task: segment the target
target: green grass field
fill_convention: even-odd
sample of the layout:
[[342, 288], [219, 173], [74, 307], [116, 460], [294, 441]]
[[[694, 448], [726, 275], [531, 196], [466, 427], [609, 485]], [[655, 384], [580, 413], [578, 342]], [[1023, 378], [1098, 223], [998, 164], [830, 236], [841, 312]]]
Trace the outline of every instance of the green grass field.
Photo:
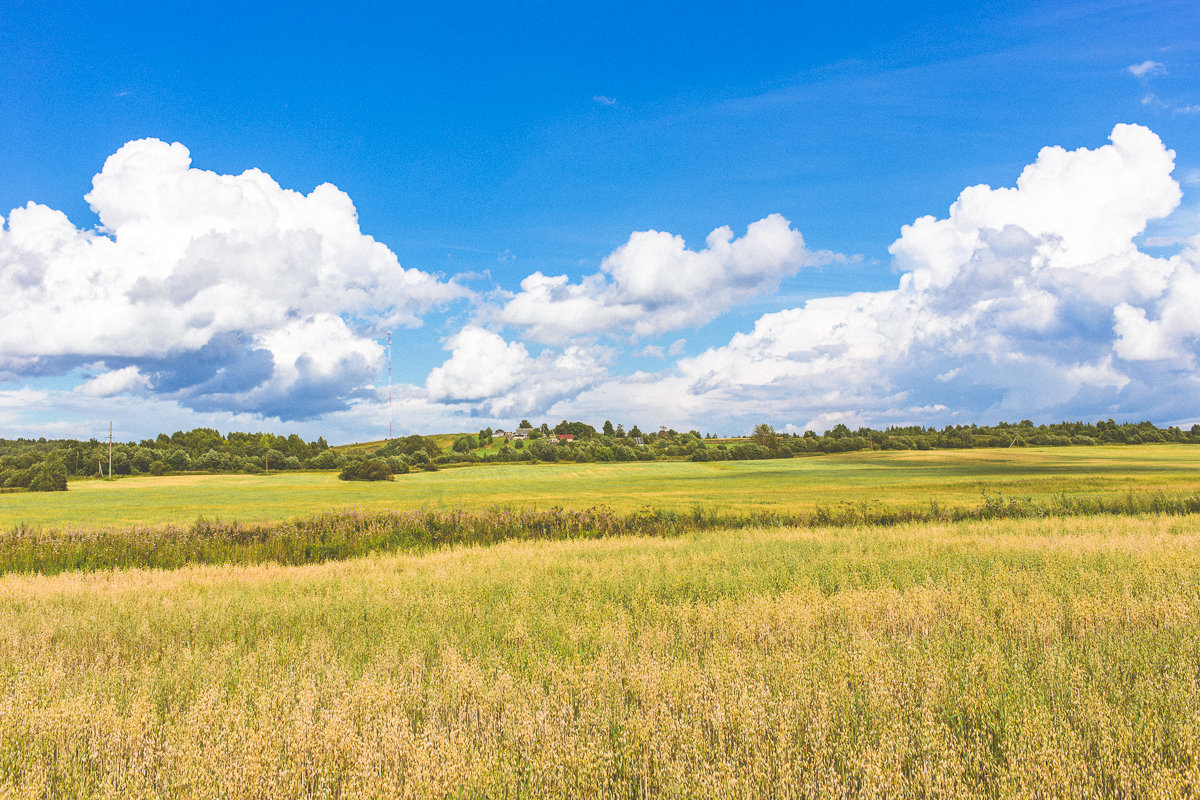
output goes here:
[[140, 477], [113, 481], [73, 480], [67, 493], [0, 494], [0, 529], [20, 523], [53, 526], [102, 526], [191, 521], [199, 517], [244, 520], [289, 519], [331, 509], [485, 508], [494, 505], [583, 508], [600, 505], [624, 512], [646, 506], [683, 510], [696, 505], [723, 512], [763, 510], [808, 511], [819, 505], [879, 503], [895, 506], [927, 506], [931, 501], [958, 506], [977, 505], [984, 490], [1010, 495], [1035, 497], [1053, 494], [1107, 494], [1134, 491], [1196, 492], [1200, 487], [1200, 450], [1185, 445], [1041, 448], [994, 450], [867, 452], [781, 460], [704, 463], [663, 462], [604, 464], [492, 464], [399, 475], [393, 483], [340, 482], [333, 473]]

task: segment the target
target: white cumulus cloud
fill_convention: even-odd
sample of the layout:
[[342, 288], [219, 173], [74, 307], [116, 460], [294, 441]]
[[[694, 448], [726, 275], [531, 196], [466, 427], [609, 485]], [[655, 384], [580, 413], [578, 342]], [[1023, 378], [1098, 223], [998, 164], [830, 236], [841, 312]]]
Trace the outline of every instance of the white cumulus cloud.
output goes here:
[[574, 396], [607, 375], [608, 351], [602, 348], [573, 345], [560, 350], [546, 349], [536, 357], [531, 356], [523, 343], [507, 341], [498, 334], [475, 326], [468, 326], [445, 341], [451, 355], [446, 362], [432, 370], [426, 382], [427, 397], [434, 402], [454, 404], [473, 415], [494, 418], [530, 413], [547, 408], [562, 398]]
[[123, 368], [106, 372], [95, 377], [80, 385], [76, 390], [81, 394], [94, 397], [108, 397], [146, 389], [149, 385], [148, 379], [142, 375], [136, 366], [128, 366]]
[[[1117, 125], [1105, 147], [1070, 151], [1047, 146], [1011, 188], [971, 187], [963, 191], [945, 218], [924, 217], [905, 227], [890, 250], [903, 274], [894, 290], [815, 299], [800, 307], [763, 315], [749, 332], [734, 335], [729, 343], [686, 359], [657, 382], [679, 395], [674, 405], [725, 418], [825, 421], [838, 416], [881, 424], [919, 420], [929, 407], [962, 413], [970, 419], [1048, 414], [1071, 416], [1129, 413], [1168, 421], [1195, 413], [1191, 403], [1200, 385], [1194, 370], [1200, 346], [1200, 242], [1176, 256], [1156, 258], [1140, 251], [1134, 241], [1150, 220], [1168, 216], [1181, 201], [1179, 186], [1172, 178], [1174, 155], [1151, 130], [1136, 125]], [[592, 395], [612, 397], [620, 387], [598, 386]]]
[[257, 168], [230, 176], [192, 167], [190, 153], [182, 144], [146, 139], [128, 143], [107, 159], [86, 198], [100, 220], [100, 230], [78, 230], [62, 212], [31, 202], [0, 221], [0, 374], [11, 379], [35, 372], [63, 372], [88, 361], [131, 362], [151, 390], [173, 396], [186, 406], [260, 411], [287, 419], [313, 416], [345, 405], [347, 395], [378, 369], [383, 352], [374, 340], [386, 326], [419, 325], [421, 315], [435, 306], [468, 295], [465, 289], [415, 269], [403, 269], [389, 248], [361, 232], [351, 198], [328, 183], [307, 194], [285, 189]]
[[603, 334], [628, 337], [647, 336], [687, 327], [702, 325], [739, 304], [777, 289], [781, 280], [804, 268], [834, 260], [834, 254], [809, 251], [800, 233], [781, 215], [773, 214], [750, 225], [745, 235], [737, 239], [729, 226], [716, 229], [707, 237], [705, 250], [689, 250], [682, 237], [659, 231], [634, 232], [627, 241], [603, 260], [599, 271], [573, 284], [566, 275], [548, 276], [536, 271], [521, 282], [521, 291], [498, 312], [497, 321], [521, 329], [525, 336], [540, 342], [563, 343], [577, 336]]

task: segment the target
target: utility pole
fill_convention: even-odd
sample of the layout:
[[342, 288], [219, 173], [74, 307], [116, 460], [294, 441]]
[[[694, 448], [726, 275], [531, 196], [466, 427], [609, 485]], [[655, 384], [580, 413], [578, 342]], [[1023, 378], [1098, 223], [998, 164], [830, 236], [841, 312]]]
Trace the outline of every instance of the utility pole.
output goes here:
[[388, 441], [392, 440], [392, 338], [390, 330], [387, 333], [388, 357], [388, 420], [389, 424], [388, 431]]
[[108, 449], [108, 477], [111, 481], [112, 475], [112, 454], [113, 432], [113, 424], [110, 420], [110, 429]]

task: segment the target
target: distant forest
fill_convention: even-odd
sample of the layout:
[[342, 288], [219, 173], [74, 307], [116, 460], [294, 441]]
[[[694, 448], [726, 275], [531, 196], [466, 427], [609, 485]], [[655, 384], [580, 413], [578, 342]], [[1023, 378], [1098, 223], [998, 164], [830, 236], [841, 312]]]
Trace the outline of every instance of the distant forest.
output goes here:
[[[1200, 444], [1200, 425], [1160, 428], [1149, 422], [1118, 423], [1110, 419], [1094, 423], [1066, 422], [1036, 426], [1030, 421], [983, 426], [857, 428], [838, 425], [826, 432], [780, 433], [767, 424], [758, 425], [749, 436], [724, 439], [694, 430], [682, 432], [664, 427], [648, 433], [606, 421], [600, 430], [580, 421], [533, 426], [523, 419], [520, 427], [533, 429], [528, 439], [511, 441], [487, 428], [474, 435], [428, 437], [416, 435], [398, 438], [375, 447], [352, 446], [332, 449], [323, 437], [308, 443], [297, 435], [233, 432], [223, 435], [215, 429], [201, 428], [134, 442], [113, 443], [111, 455], [112, 476], [194, 473], [253, 473], [294, 470], [341, 470], [346, 479], [384, 479], [416, 469], [437, 469], [440, 465], [503, 462], [678, 460], [709, 461], [765, 459], [868, 450], [917, 450], [1043, 446], [1132, 445], [1155, 443]], [[108, 443], [103, 441], [0, 439], [0, 491], [65, 491], [69, 477], [108, 476], [110, 467]], [[571, 435], [574, 441], [559, 441], [560, 435]]]

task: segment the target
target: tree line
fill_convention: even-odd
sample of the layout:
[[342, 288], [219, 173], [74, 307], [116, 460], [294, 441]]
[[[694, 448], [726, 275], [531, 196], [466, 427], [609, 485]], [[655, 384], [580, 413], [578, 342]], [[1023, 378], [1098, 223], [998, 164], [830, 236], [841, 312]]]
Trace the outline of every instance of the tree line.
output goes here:
[[1037, 425], [1028, 420], [1013, 423], [1001, 422], [993, 426], [965, 425], [948, 425], [941, 429], [919, 426], [893, 426], [880, 430], [864, 427], [853, 430], [842, 423], [820, 435], [810, 430], [803, 433], [779, 434], [768, 424], [757, 425], [747, 444], [757, 447], [754, 451], [747, 450], [745, 445], [737, 445], [729, 450], [750, 457], [767, 458], [812, 453], [833, 453], [866, 450], [916, 450], [1064, 446], [1127, 445], [1166, 443], [1200, 444], [1200, 423], [1186, 431], [1176, 425], [1161, 429], [1149, 421], [1119, 423], [1109, 419], [1095, 423], [1065, 422]]
[[[1150, 422], [1119, 423], [1109, 420], [1095, 423], [1067, 422], [1036, 426], [1028, 420], [991, 426], [963, 425], [945, 427], [895, 426], [880, 430], [863, 427], [853, 430], [842, 423], [823, 433], [779, 433], [769, 424], [759, 424], [749, 436], [724, 439], [694, 430], [682, 432], [664, 427], [655, 432], [643, 433], [636, 424], [627, 429], [606, 420], [600, 431], [585, 423], [564, 421], [552, 427], [546, 423], [536, 426], [523, 419], [518, 427], [531, 430], [528, 440], [505, 441], [496, 446], [491, 427], [480, 430], [478, 436], [460, 435], [446, 452], [437, 452], [430, 442], [422, 447], [419, 436], [395, 441], [371, 453], [362, 453], [345, 463], [341, 477], [347, 480], [383, 480], [418, 469], [435, 470], [439, 465], [508, 462], [603, 462], [673, 460], [712, 461], [769, 459], [869, 450], [917, 450], [1114, 444], [1175, 443], [1200, 443], [1200, 424], [1186, 432], [1178, 427], [1159, 428]], [[553, 444], [551, 437], [568, 433], [576, 438], [570, 443]]]
[[185, 472], [232, 472], [253, 473], [266, 471], [333, 468], [321, 465], [321, 455], [329, 451], [329, 446], [323, 437], [308, 443], [296, 434], [284, 436], [267, 433], [230, 432], [226, 436], [212, 428], [198, 428], [190, 431], [160, 434], [154, 439], [113, 443], [110, 451], [108, 442], [97, 440], [0, 439], [0, 489], [65, 490], [68, 477], [109, 476], [123, 476], [144, 474], [155, 475]]
[[[461, 435], [444, 449], [429, 437], [414, 435], [393, 439], [373, 449], [347, 453], [330, 447], [323, 437], [307, 443], [300, 436], [233, 432], [224, 435], [215, 429], [202, 428], [112, 445], [111, 472], [113, 476], [198, 472], [249, 473], [306, 469], [339, 471], [346, 480], [383, 480], [416, 470], [435, 470], [442, 466], [478, 463], [595, 462], [653, 461], [662, 459], [702, 461], [751, 460], [870, 450], [916, 450], [1117, 444], [1200, 443], [1200, 425], [1161, 428], [1150, 422], [1066, 422], [1037, 425], [1028, 420], [991, 426], [949, 425], [944, 427], [894, 426], [879, 430], [840, 424], [824, 432], [777, 432], [770, 424], [759, 424], [748, 436], [723, 438], [693, 430], [682, 432], [663, 426], [652, 432], [606, 420], [600, 429], [580, 421], [533, 425], [526, 418], [517, 427], [529, 430], [528, 439], [511, 441], [486, 428], [475, 435]], [[101, 440], [49, 440], [0, 439], [0, 491], [65, 491], [69, 477], [109, 476], [109, 445]], [[572, 442], [558, 442], [561, 435], [574, 436]]]

